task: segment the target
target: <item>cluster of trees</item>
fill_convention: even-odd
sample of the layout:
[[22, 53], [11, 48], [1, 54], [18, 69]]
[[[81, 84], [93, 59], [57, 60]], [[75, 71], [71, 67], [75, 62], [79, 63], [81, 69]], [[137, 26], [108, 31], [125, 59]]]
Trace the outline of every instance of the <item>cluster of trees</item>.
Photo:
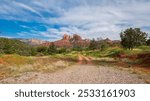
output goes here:
[[52, 43], [49, 47], [43, 46], [37, 46], [36, 49], [36, 55], [51, 55], [59, 53], [65, 53], [69, 51], [64, 47], [60, 48], [58, 48]]
[[150, 47], [150, 37], [148, 40], [147, 38], [148, 34], [145, 32], [143, 32], [139, 29], [141, 28], [131, 28], [127, 29], [124, 31], [120, 33], [121, 41], [121, 45], [125, 48], [129, 49], [130, 50], [134, 50], [132, 49], [138, 46], [145, 45], [149, 45]]
[[2, 54], [6, 53], [4, 54], [14, 54], [27, 55], [31, 55], [33, 50], [35, 49], [32, 49], [32, 47], [18, 40], [14, 40], [5, 38], [0, 38], [0, 53]]
[[96, 39], [92, 39], [88, 48], [90, 50], [94, 50], [98, 49], [98, 50], [102, 51], [109, 47], [110, 45], [104, 40], [100, 38], [97, 38], [97, 41]]
[[[124, 31], [120, 33], [121, 43], [120, 43], [124, 49], [125, 48], [131, 50], [133, 50], [133, 48], [143, 45], [145, 45], [150, 46], [150, 36], [148, 39], [148, 33], [141, 31], [141, 29], [139, 28], [129, 28]], [[104, 40], [100, 38], [96, 39], [98, 40], [95, 39], [91, 40], [90, 44], [88, 48], [88, 49], [92, 50], [99, 49], [97, 50], [102, 50], [102, 51], [109, 47], [110, 46], [111, 46], [113, 45]]]
[[34, 56], [38, 55], [36, 56], [46, 55], [50, 55], [58, 53], [63, 53], [67, 52], [65, 48], [58, 48], [53, 44], [48, 47], [42, 46], [31, 46], [25, 43], [18, 40], [5, 38], [0, 38], [0, 54], [17, 54], [27, 56]]
[[150, 36], [149, 38], [146, 42], [147, 45], [150, 46]]

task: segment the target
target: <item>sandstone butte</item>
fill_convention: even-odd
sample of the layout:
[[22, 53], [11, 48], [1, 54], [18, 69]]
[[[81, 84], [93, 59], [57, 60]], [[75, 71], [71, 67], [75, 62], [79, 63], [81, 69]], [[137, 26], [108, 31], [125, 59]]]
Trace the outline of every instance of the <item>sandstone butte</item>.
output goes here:
[[60, 47], [67, 47], [65, 48], [69, 47], [73, 47], [73, 45], [78, 45], [84, 47], [89, 45], [90, 44], [90, 40], [88, 39], [82, 39], [81, 36], [80, 36], [76, 34], [72, 35], [72, 36], [65, 34], [64, 34], [62, 39], [52, 42], [46, 42], [40, 45], [45, 46], [47, 47], [53, 43], [55, 46]]

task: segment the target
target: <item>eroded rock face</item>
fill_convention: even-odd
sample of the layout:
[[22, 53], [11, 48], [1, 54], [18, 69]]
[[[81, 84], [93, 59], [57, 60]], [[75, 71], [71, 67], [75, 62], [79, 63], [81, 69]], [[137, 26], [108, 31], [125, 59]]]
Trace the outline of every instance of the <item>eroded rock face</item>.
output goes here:
[[82, 41], [82, 40], [81, 36], [80, 36], [76, 34], [73, 35], [73, 40], [78, 41]]
[[[75, 34], [72, 36], [70, 36], [66, 34], [64, 34], [63, 38], [60, 40], [52, 42], [58, 47], [73, 47], [74, 44], [81, 46], [85, 46], [84, 47], [90, 44], [90, 40], [87, 39], [83, 40], [82, 37], [77, 34]], [[51, 42], [48, 42], [41, 45], [47, 46], [51, 45]]]
[[70, 40], [70, 36], [66, 34], [64, 34], [63, 39], [64, 40]]

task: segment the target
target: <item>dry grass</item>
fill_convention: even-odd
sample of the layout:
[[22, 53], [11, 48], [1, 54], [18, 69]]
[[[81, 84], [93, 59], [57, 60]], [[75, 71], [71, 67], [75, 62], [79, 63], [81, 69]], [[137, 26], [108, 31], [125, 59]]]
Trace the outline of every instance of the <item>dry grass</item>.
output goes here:
[[54, 72], [60, 69], [66, 68], [67, 67], [73, 63], [73, 62], [60, 59], [56, 58], [52, 58], [47, 56], [48, 57], [28, 57], [16, 55], [4, 55], [0, 57], [0, 79], [2, 79], [12, 76], [10, 77], [14, 76], [12, 77], [17, 77], [23, 74], [23, 73], [30, 72]]

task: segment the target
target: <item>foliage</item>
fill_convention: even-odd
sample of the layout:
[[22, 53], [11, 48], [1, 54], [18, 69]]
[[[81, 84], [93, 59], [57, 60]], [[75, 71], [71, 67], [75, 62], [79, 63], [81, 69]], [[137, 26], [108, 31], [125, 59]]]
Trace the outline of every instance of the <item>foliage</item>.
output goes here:
[[67, 49], [65, 48], [59, 48], [58, 51], [59, 54], [64, 53], [68, 52], [67, 51]]
[[82, 51], [83, 49], [83, 47], [79, 45], [75, 44], [73, 45], [73, 49], [71, 50], [76, 51]]
[[28, 45], [18, 40], [9, 39], [5, 38], [0, 38], [0, 53], [11, 54], [27, 55], [31, 55], [31, 46]]
[[134, 28], [130, 28], [128, 29], [127, 29], [123, 32], [120, 33], [121, 40], [121, 44], [124, 48], [128, 48], [129, 50], [133, 50], [133, 48], [135, 48], [137, 46], [144, 45], [146, 43], [147, 33], [141, 31], [140, 28], [136, 28], [132, 29]]
[[110, 46], [103, 40], [98, 38], [97, 40], [93, 39], [91, 41], [89, 47], [90, 50], [93, 50], [98, 49], [102, 51], [108, 48]]
[[53, 42], [48, 48], [47, 51], [48, 54], [53, 55], [51, 54], [56, 54], [57, 53], [57, 49], [55, 45], [54, 44]]
[[146, 42], [147, 45], [150, 46], [150, 36], [149, 38]]
[[67, 52], [66, 48], [58, 48], [52, 43], [49, 47], [41, 46], [31, 46], [25, 43], [18, 40], [5, 38], [0, 38], [0, 54], [16, 54], [26, 56], [37, 56], [52, 55], [58, 53], [65, 53]]
[[95, 39], [92, 39], [90, 42], [89, 48], [90, 50], [94, 50], [97, 49], [97, 43]]
[[43, 54], [41, 55], [46, 55], [47, 53], [48, 48], [44, 46], [39, 46], [36, 48], [37, 54], [38, 55]]
[[37, 53], [37, 51], [35, 47], [31, 47], [31, 56], [35, 56]]

